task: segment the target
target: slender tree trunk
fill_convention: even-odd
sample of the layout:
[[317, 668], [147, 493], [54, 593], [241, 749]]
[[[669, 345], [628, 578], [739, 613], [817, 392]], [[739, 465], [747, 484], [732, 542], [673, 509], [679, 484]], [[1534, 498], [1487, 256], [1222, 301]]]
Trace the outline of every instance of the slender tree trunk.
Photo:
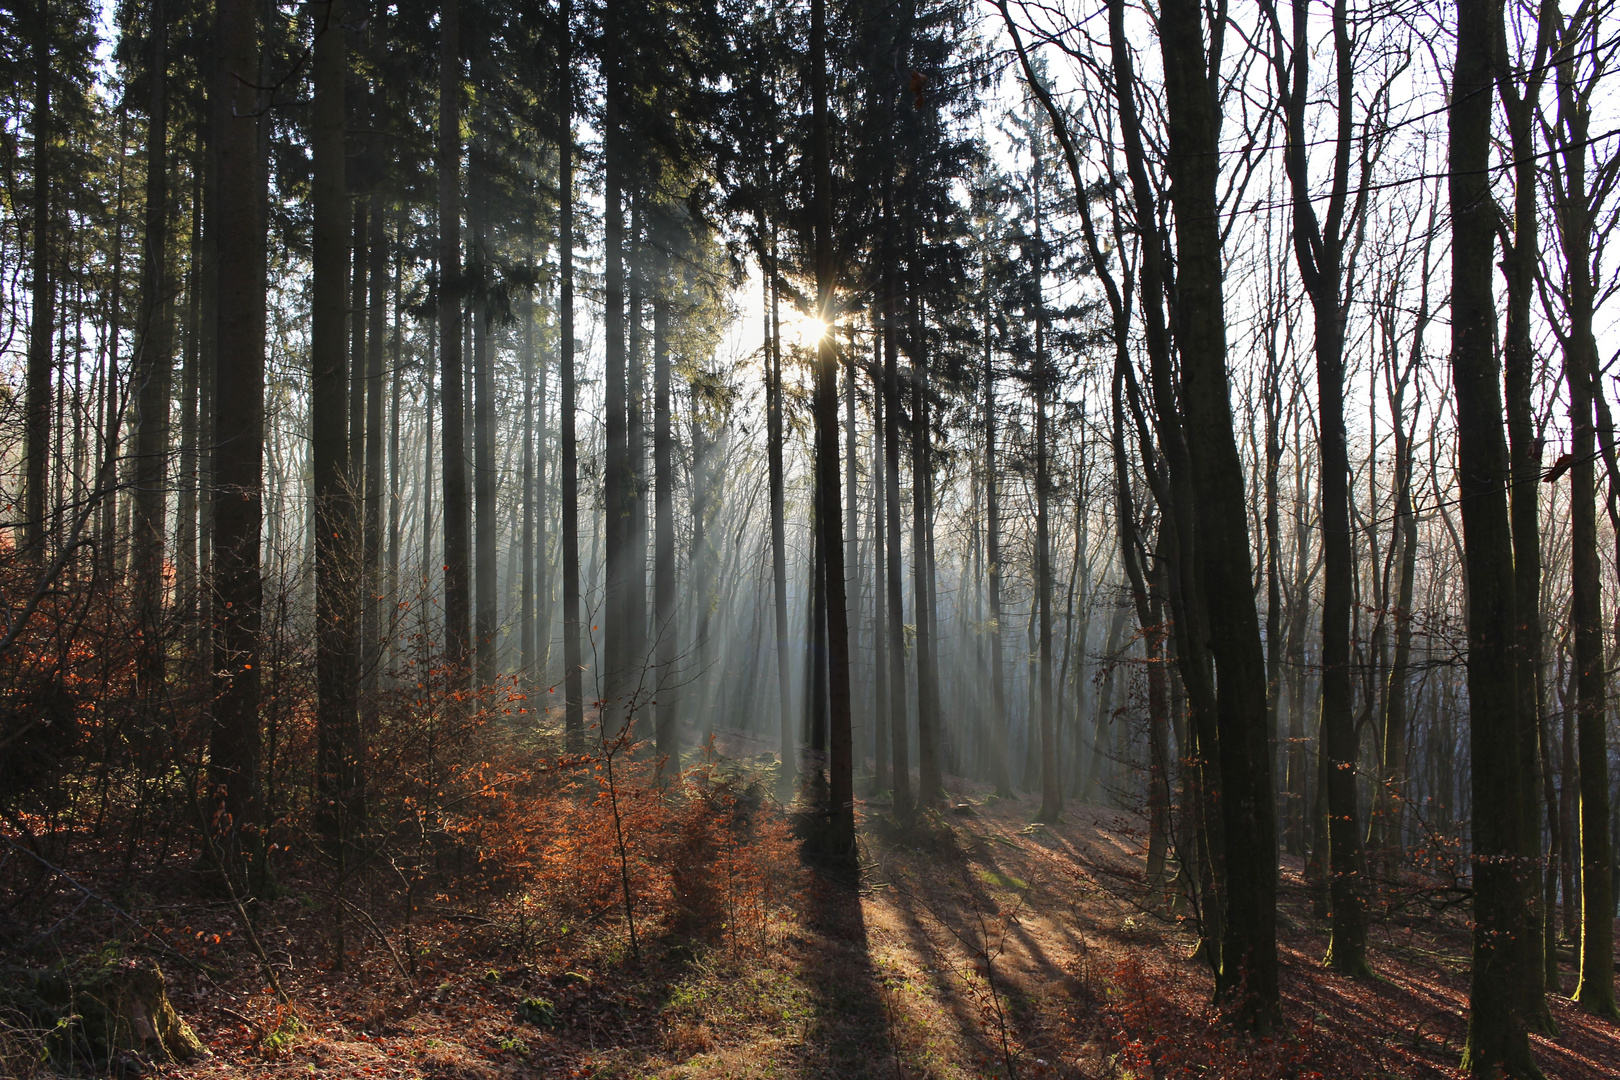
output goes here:
[[353, 213], [352, 258], [348, 267], [351, 274], [348, 313], [349, 350], [347, 376], [348, 411], [347, 428], [348, 459], [346, 472], [353, 490], [352, 495], [357, 508], [363, 503], [363, 478], [366, 402], [367, 286], [369, 197], [358, 190], [358, 168], [346, 168]]
[[[387, 299], [389, 254], [381, 196], [373, 193], [371, 199], [368, 247], [369, 299], [365, 315], [369, 321], [365, 373], [366, 399], [364, 464], [363, 496], [361, 569], [360, 584], [362, 589], [361, 670], [366, 695], [364, 709], [367, 732], [373, 729], [381, 712], [376, 693], [383, 654], [382, 579], [380, 563], [382, 552], [382, 512], [384, 435], [383, 362]], [[361, 311], [352, 317], [361, 318]]]
[[198, 554], [198, 412], [201, 381], [199, 375], [202, 265], [203, 163], [194, 160], [191, 200], [191, 243], [188, 259], [186, 329], [182, 363], [178, 490], [175, 529], [175, 608], [181, 622], [191, 664], [200, 664], [205, 637], [197, 632]]
[[579, 553], [577, 404], [574, 323], [574, 276], [573, 105], [571, 0], [561, 0], [559, 7], [559, 106], [557, 114], [559, 220], [559, 459], [561, 498], [560, 515], [563, 613], [565, 708], [565, 746], [571, 754], [584, 750], [583, 669], [580, 610], [581, 567]]
[[[811, 598], [806, 611], [809, 619], [806, 636], [809, 647], [806, 657], [806, 728], [809, 734], [809, 747], [820, 782], [825, 780], [829, 712], [828, 691], [828, 667], [826, 564], [819, 526], [827, 493], [821, 489], [819, 472], [812, 479], [812, 518], [813, 533], [810, 539]], [[815, 454], [823, 453], [818, 430]]]
[[1406, 431], [1400, 395], [1394, 395], [1391, 404], [1395, 442], [1395, 513], [1400, 549], [1400, 566], [1395, 605], [1396, 637], [1393, 660], [1390, 667], [1385, 698], [1382, 783], [1387, 786], [1383, 847], [1398, 861], [1405, 849], [1405, 810], [1409, 792], [1407, 784], [1408, 703], [1407, 698], [1413, 635], [1411, 616], [1417, 558], [1417, 523], [1411, 496], [1412, 462], [1411, 438]]
[[656, 684], [656, 672], [649, 682], [648, 599], [647, 593], [648, 535], [645, 405], [646, 393], [645, 350], [646, 265], [648, 246], [645, 241], [646, 217], [644, 196], [638, 193], [633, 201], [629, 242], [628, 345], [626, 360], [626, 443], [628, 479], [627, 501], [629, 509], [625, 529], [627, 655], [630, 666], [628, 674], [637, 693], [636, 708], [645, 709]]
[[654, 479], [655, 483], [654, 622], [657, 658], [656, 695], [656, 736], [658, 756], [669, 759], [672, 770], [680, 770], [680, 746], [678, 720], [679, 687], [676, 676], [676, 662], [679, 654], [674, 505], [675, 472], [671, 401], [671, 377], [669, 347], [670, 317], [668, 254], [660, 246], [653, 283]]
[[[1054, 712], [1052, 626], [1052, 581], [1049, 492], [1050, 486], [1048, 404], [1049, 387], [1045, 346], [1045, 315], [1040, 283], [1036, 282], [1037, 308], [1035, 315], [1036, 357], [1035, 362], [1036, 440], [1036, 584], [1039, 615], [1039, 645], [1041, 776], [1042, 803], [1036, 817], [1043, 822], [1054, 823], [1062, 813], [1062, 799], [1059, 775], [1059, 750]], [[1037, 204], [1037, 246], [1041, 243], [1040, 211]]]
[[445, 663], [452, 695], [467, 685], [471, 607], [467, 460], [465, 444], [463, 333], [463, 301], [466, 291], [461, 259], [461, 61], [458, 0], [443, 0], [440, 11], [439, 104], [437, 157], [439, 233], [438, 254], [438, 316], [442, 453], [443, 491]]
[[783, 393], [781, 369], [779, 296], [777, 275], [775, 226], [773, 222], [769, 227], [767, 266], [761, 267], [768, 279], [765, 284], [768, 296], [766, 319], [766, 373], [768, 460], [770, 496], [770, 521], [779, 706], [779, 751], [781, 766], [778, 778], [777, 797], [785, 801], [793, 792], [798, 762], [790, 689], [791, 667], [791, 646], [788, 634], [789, 617], [786, 592]]
[[493, 366], [488, 298], [486, 294], [489, 266], [484, 219], [486, 214], [485, 147], [477, 145], [470, 156], [470, 187], [472, 196], [469, 213], [473, 252], [469, 257], [481, 280], [473, 284], [471, 318], [473, 326], [473, 438], [475, 641], [475, 686], [481, 689], [493, 686], [497, 676], [497, 635], [499, 623], [496, 483], [498, 468], [495, 458]]
[[533, 681], [536, 658], [535, 588], [536, 557], [535, 546], [536, 491], [539, 484], [536, 479], [534, 414], [535, 408], [535, 384], [534, 305], [532, 300], [524, 305], [521, 356], [524, 396], [522, 426], [521, 477], [521, 533], [519, 539], [520, 580], [519, 613], [520, 635], [520, 683], [527, 688]]
[[21, 547], [32, 550], [43, 544], [48, 507], [47, 488], [53, 385], [52, 338], [56, 320], [51, 221], [52, 201], [53, 130], [51, 96], [52, 68], [52, 17], [48, 0], [36, 0], [33, 48], [34, 90], [31, 121], [34, 146], [33, 223], [31, 262], [31, 312], [24, 406], [24, 522]]
[[140, 305], [136, 330], [137, 344], [132, 376], [136, 406], [132, 557], [137, 622], [142, 636], [137, 673], [139, 693], [151, 707], [165, 683], [164, 576], [173, 331], [173, 306], [168, 295], [172, 284], [167, 270], [169, 221], [166, 20], [164, 0], [157, 0], [152, 9], [145, 220]]
[[873, 452], [870, 485], [872, 496], [873, 573], [872, 638], [874, 658], [874, 678], [872, 704], [874, 724], [875, 771], [872, 792], [894, 791], [895, 786], [892, 753], [890, 681], [897, 658], [890, 653], [887, 624], [887, 599], [884, 586], [888, 530], [884, 487], [886, 447], [882, 374], [882, 313], [878, 309], [874, 314], [875, 363], [872, 369], [872, 440]]
[[[102, 426], [102, 461], [112, 465], [112, 473], [97, 479], [103, 494], [97, 527], [97, 571], [110, 584], [117, 564], [119, 495], [116, 480], [122, 417], [126, 403], [119, 368], [124, 272], [123, 245], [126, 184], [125, 162], [129, 137], [128, 102], [119, 107], [117, 192], [111, 243], [111, 279], [105, 374], [103, 379]], [[31, 428], [33, 384], [30, 367], [25, 388], [25, 455], [31, 462], [32, 446], [38, 445]], [[204, 338], [211, 346], [217, 323], [217, 305], [206, 305], [202, 313]], [[209, 173], [207, 202], [211, 209], [215, 201], [214, 169]], [[214, 239], [211, 231], [205, 235], [205, 250], [212, 256]], [[205, 348], [201, 362], [211, 366], [213, 359], [212, 348]], [[26, 522], [20, 538], [26, 546], [30, 539]], [[44, 207], [44, 193], [36, 190], [39, 207]], [[28, 495], [24, 492], [24, 512], [28, 514]], [[207, 281], [212, 287], [214, 274], [209, 273]], [[217, 292], [210, 288], [210, 299], [217, 297]], [[31, 482], [25, 468], [25, 486]], [[210, 145], [209, 156], [211, 161], [215, 149]], [[48, 372], [45, 390], [50, 390]], [[215, 267], [213, 258], [207, 265]], [[217, 92], [210, 86], [211, 96]]]
[[218, 239], [215, 413], [231, 419], [219, 427], [213, 453], [213, 480], [219, 495], [213, 514], [217, 632], [214, 636], [213, 716], [209, 749], [209, 793], [223, 813], [219, 826], [229, 839], [227, 851], [257, 826], [261, 737], [259, 728], [261, 624], [260, 534], [262, 526], [265, 320], [265, 221], [260, 186], [263, 164], [257, 84], [260, 65], [256, 5], [249, 0], [219, 0], [216, 9], [217, 58], [210, 91], [211, 133], [216, 169], [214, 215]]
[[1596, 43], [1596, 27], [1584, 10], [1569, 26], [1558, 59], [1558, 122], [1554, 190], [1563, 241], [1565, 289], [1569, 326], [1564, 342], [1565, 378], [1570, 400], [1571, 460], [1571, 625], [1573, 630], [1577, 712], [1581, 911], [1580, 968], [1574, 999], [1592, 1014], [1619, 1020], [1614, 988], [1614, 911], [1607, 732], [1607, 658], [1605, 654], [1601, 562], [1598, 554], [1596, 460], [1598, 456], [1596, 398], [1601, 393], [1599, 356], [1593, 328], [1599, 286], [1593, 275], [1592, 239], [1597, 225], [1588, 184], [1587, 161], [1591, 109], [1588, 86], [1580, 82], [1573, 52]]
[[909, 715], [903, 597], [902, 529], [899, 476], [899, 399], [898, 347], [895, 321], [897, 301], [891, 277], [885, 275], [882, 337], [884, 350], [883, 376], [885, 467], [885, 516], [888, 524], [886, 567], [890, 669], [890, 724], [892, 744], [893, 798], [896, 815], [905, 816], [912, 810], [908, 737]]
[[1566, 838], [1561, 882], [1564, 899], [1563, 912], [1563, 938], [1579, 948], [1581, 934], [1580, 839], [1580, 823], [1578, 805], [1578, 777], [1576, 713], [1578, 692], [1574, 685], [1575, 672], [1571, 671], [1569, 679], [1564, 684], [1562, 708], [1560, 810], [1562, 833]]
[[[855, 656], [859, 647], [859, 628], [864, 587], [859, 545], [858, 478], [857, 458], [859, 447], [855, 400], [856, 375], [853, 338], [840, 347], [844, 353], [843, 372], [844, 424], [847, 442], [844, 460], [845, 552], [846, 588], [852, 591], [848, 598], [848, 622], [851, 641], [851, 689], [852, 767], [865, 767], [864, 724], [854, 702], [867, 700], [857, 684]], [[854, 733], [858, 730], [864, 733], [857, 744]]]
[[830, 725], [829, 751], [828, 828], [824, 845], [827, 852], [840, 858], [854, 857], [855, 847], [849, 629], [840, 506], [838, 502], [837, 345], [833, 332], [835, 275], [832, 229], [834, 214], [831, 174], [831, 135], [828, 108], [826, 41], [826, 0], [812, 0], [809, 59], [812, 105], [812, 148], [814, 187], [814, 232], [817, 314], [826, 330], [819, 340], [815, 389], [815, 412], [821, 453], [816, 463], [822, 499], [817, 525], [824, 562], [827, 605]]
[[402, 546], [401, 440], [403, 386], [403, 278], [406, 214], [403, 206], [396, 206], [392, 284], [393, 299], [393, 325], [390, 346], [390, 395], [388, 461], [388, 535], [387, 564], [381, 600], [384, 613], [382, 632], [387, 635], [389, 656], [393, 655], [397, 614], [400, 610], [400, 558]]
[[[1270, 759], [1274, 769], [1279, 768], [1280, 709], [1283, 685], [1283, 662], [1285, 643], [1283, 632], [1282, 565], [1279, 476], [1283, 451], [1281, 432], [1281, 365], [1275, 344], [1275, 327], [1269, 328], [1263, 398], [1265, 415], [1264, 512], [1267, 606], [1266, 622], [1267, 722]], [[1286, 824], [1286, 792], [1279, 792], [1279, 808]], [[1268, 312], [1268, 318], [1278, 318], [1274, 312]], [[1285, 823], [1279, 832], [1287, 834]]]
[[1352, 614], [1355, 561], [1351, 538], [1350, 470], [1344, 408], [1344, 248], [1347, 232], [1357, 228], [1364, 202], [1349, 203], [1354, 97], [1347, 0], [1335, 0], [1332, 17], [1336, 83], [1334, 165], [1325, 220], [1319, 220], [1312, 198], [1304, 120], [1310, 55], [1305, 2], [1292, 3], [1292, 39], [1285, 44], [1285, 31], [1274, 8], [1269, 8], [1274, 34], [1273, 64], [1278, 84], [1286, 96], [1287, 168], [1293, 192], [1293, 243], [1302, 281], [1313, 305], [1318, 397], [1319, 456], [1324, 588], [1322, 606], [1322, 766], [1326, 789], [1331, 911], [1330, 939], [1325, 964], [1333, 970], [1356, 976], [1370, 974], [1366, 959], [1365, 875], [1354, 770], [1359, 756], [1357, 730], [1353, 715]]
[[537, 394], [538, 420], [535, 473], [536, 537], [534, 554], [535, 578], [536, 661], [545, 678], [550, 678], [550, 663], [552, 656], [552, 612], [550, 547], [551, 541], [551, 493], [557, 470], [557, 455], [548, 452], [548, 435], [549, 365], [542, 360], [539, 366]]
[[605, 570], [603, 659], [602, 663], [603, 739], [614, 739], [631, 719], [633, 684], [631, 648], [634, 640], [628, 596], [634, 582], [629, 561], [634, 478], [631, 469], [627, 423], [627, 382], [625, 336], [625, 293], [623, 192], [626, 152], [621, 117], [624, 77], [620, 62], [622, 0], [607, 0], [603, 13], [604, 45], [601, 63], [604, 86], [603, 153], [604, 197], [604, 325], [605, 337], [604, 424], [606, 444], [603, 482]]
[[[1506, 36], [1501, 24], [1495, 32], [1498, 59], [1495, 79], [1507, 122], [1516, 183], [1511, 239], [1505, 239], [1502, 266], [1507, 285], [1506, 318], [1502, 343], [1510, 470], [1510, 504], [1519, 641], [1517, 652], [1519, 708], [1520, 803], [1524, 857], [1542, 865], [1539, 785], [1541, 770], [1540, 740], [1545, 710], [1541, 603], [1542, 559], [1539, 516], [1541, 452], [1532, 403], [1535, 361], [1530, 315], [1540, 254], [1538, 230], [1539, 170], [1536, 117], [1553, 27], [1551, 18], [1539, 19], [1534, 56], [1522, 94], [1508, 62]], [[1558, 1031], [1545, 996], [1543, 929], [1546, 916], [1538, 889], [1531, 884], [1525, 892], [1531, 929], [1520, 942], [1526, 951], [1524, 994], [1528, 1029], [1549, 1036]], [[1497, 5], [1495, 17], [1500, 24], [1503, 6]]]
[[989, 750], [993, 780], [998, 798], [1013, 798], [1007, 753], [1010, 736], [1007, 722], [1002, 600], [1002, 572], [1001, 529], [997, 442], [997, 404], [994, 359], [990, 333], [990, 288], [987, 258], [983, 269], [985, 304], [983, 315], [985, 348], [983, 362], [985, 444], [984, 450], [985, 536], [989, 603], [988, 626], [990, 641], [990, 690], [991, 702]]
[[[313, 179], [313, 309], [311, 323], [311, 438], [315, 526], [317, 706], [317, 819], [319, 832], [337, 863], [340, 884], [348, 867], [349, 850], [361, 820], [360, 783], [361, 758], [357, 733], [358, 558], [359, 539], [346, 404], [350, 382], [346, 340], [350, 239], [346, 225], [345, 144], [345, 85], [348, 67], [340, 0], [334, 0], [315, 20], [312, 123]], [[340, 941], [337, 965], [344, 963]]]
[[913, 582], [917, 668], [918, 725], [918, 807], [934, 807], [943, 793], [940, 768], [940, 723], [937, 669], [935, 665], [929, 527], [932, 460], [927, 351], [923, 339], [916, 295], [911, 298], [911, 421]]

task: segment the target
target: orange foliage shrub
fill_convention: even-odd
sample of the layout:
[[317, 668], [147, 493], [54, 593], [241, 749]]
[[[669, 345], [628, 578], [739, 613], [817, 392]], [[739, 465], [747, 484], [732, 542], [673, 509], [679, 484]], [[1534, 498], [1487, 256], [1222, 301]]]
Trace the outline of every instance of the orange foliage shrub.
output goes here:
[[785, 818], [752, 784], [724, 771], [711, 759], [671, 776], [652, 761], [633, 759], [626, 747], [523, 765], [518, 742], [508, 739], [493, 757], [462, 772], [459, 785], [466, 793], [446, 822], [446, 830], [474, 849], [483, 888], [493, 892], [519, 892], [559, 924], [599, 918], [626, 919], [633, 918], [643, 938], [662, 932], [754, 950], [767, 944], [769, 920], [792, 887], [797, 861]]
[[1175, 984], [1161, 971], [1151, 971], [1133, 954], [1112, 968], [1102, 1016], [1119, 1067], [1125, 1075], [1178, 1080], [1216, 1076], [1241, 1080], [1280, 1077], [1307, 1080], [1364, 1075], [1363, 1063], [1324, 1043], [1311, 1023], [1260, 1037], [1236, 1031], [1205, 1001], [1193, 1006], [1173, 998], [1166, 988]]

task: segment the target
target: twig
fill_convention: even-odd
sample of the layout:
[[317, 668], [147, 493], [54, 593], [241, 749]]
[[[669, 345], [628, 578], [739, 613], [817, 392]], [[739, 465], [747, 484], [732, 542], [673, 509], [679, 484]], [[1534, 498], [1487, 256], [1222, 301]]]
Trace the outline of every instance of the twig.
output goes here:
[[365, 910], [344, 897], [338, 896], [339, 901], [358, 916], [386, 947], [397, 971], [408, 989], [415, 990], [415, 985], [392, 942]]

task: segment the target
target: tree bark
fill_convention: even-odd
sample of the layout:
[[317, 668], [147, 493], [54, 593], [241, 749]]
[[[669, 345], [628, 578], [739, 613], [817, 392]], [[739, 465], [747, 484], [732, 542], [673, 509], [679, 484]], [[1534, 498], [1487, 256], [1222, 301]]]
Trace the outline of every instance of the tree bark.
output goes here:
[[[1519, 641], [1517, 650], [1519, 707], [1520, 803], [1524, 857], [1542, 865], [1539, 785], [1541, 777], [1540, 741], [1545, 711], [1541, 601], [1542, 559], [1539, 517], [1541, 452], [1532, 403], [1535, 360], [1530, 315], [1540, 254], [1537, 217], [1539, 169], [1535, 125], [1553, 27], [1551, 18], [1538, 19], [1535, 50], [1522, 91], [1509, 64], [1502, 6], [1498, 6], [1496, 87], [1506, 116], [1515, 183], [1511, 239], [1503, 225], [1503, 268], [1507, 291], [1502, 347], [1510, 474], [1510, 504]], [[1539, 889], [1531, 885], [1525, 892], [1531, 929], [1521, 941], [1526, 953], [1524, 994], [1527, 1023], [1532, 1031], [1551, 1036], [1558, 1031], [1545, 997], [1543, 930], [1546, 917]]]
[[889, 650], [885, 577], [888, 526], [885, 493], [886, 446], [882, 373], [883, 361], [882, 318], [881, 309], [875, 309], [873, 323], [875, 362], [870, 371], [872, 382], [872, 455], [870, 482], [872, 497], [873, 576], [872, 637], [874, 660], [873, 697], [875, 768], [872, 789], [874, 794], [895, 789], [892, 750], [890, 681], [896, 659]]
[[911, 297], [910, 333], [911, 377], [912, 544], [913, 556], [912, 567], [917, 668], [918, 764], [917, 806], [926, 809], [937, 805], [942, 792], [940, 764], [940, 722], [938, 673], [935, 661], [930, 531], [932, 447], [929, 394], [929, 355], [923, 335], [916, 294]]
[[994, 359], [990, 333], [991, 325], [989, 270], [987, 257], [982, 268], [984, 300], [983, 324], [984, 340], [983, 374], [985, 439], [984, 452], [985, 534], [989, 613], [987, 622], [990, 639], [990, 690], [991, 702], [989, 750], [993, 780], [998, 798], [1013, 798], [1007, 753], [1010, 735], [1007, 722], [1002, 600], [1002, 570], [1001, 531], [997, 443], [997, 407]]
[[535, 548], [536, 474], [534, 417], [535, 405], [535, 353], [534, 336], [535, 306], [531, 298], [523, 307], [521, 356], [523, 388], [521, 471], [521, 532], [518, 538], [520, 568], [519, 601], [519, 632], [520, 640], [519, 675], [521, 685], [528, 688], [533, 681], [536, 658], [535, 592], [536, 555]]
[[387, 298], [389, 255], [381, 195], [371, 195], [368, 249], [369, 298], [364, 316], [369, 320], [365, 375], [366, 399], [363, 484], [355, 485], [363, 490], [361, 570], [362, 607], [360, 664], [366, 697], [364, 707], [367, 730], [376, 723], [381, 709], [376, 693], [383, 654], [382, 581], [381, 576], [383, 464], [384, 440], [383, 361]]
[[1619, 1020], [1614, 989], [1614, 911], [1607, 732], [1607, 659], [1605, 655], [1601, 565], [1597, 533], [1597, 396], [1601, 393], [1600, 360], [1593, 327], [1599, 284], [1594, 278], [1592, 240], [1598, 225], [1587, 175], [1591, 83], [1583, 82], [1575, 53], [1596, 45], [1597, 25], [1584, 7], [1566, 26], [1556, 62], [1558, 102], [1553, 184], [1563, 241], [1568, 329], [1563, 339], [1565, 376], [1570, 401], [1571, 459], [1571, 626], [1573, 631], [1577, 710], [1581, 913], [1579, 980], [1573, 998], [1592, 1014]]
[[36, 0], [33, 49], [34, 91], [31, 122], [34, 145], [33, 224], [31, 263], [31, 314], [24, 400], [24, 519], [21, 548], [36, 549], [43, 544], [48, 507], [48, 486], [53, 396], [53, 333], [56, 321], [51, 218], [52, 210], [52, 114], [51, 93], [52, 71], [52, 17], [47, 0]]
[[823, 846], [828, 854], [842, 859], [855, 856], [849, 631], [840, 505], [838, 499], [837, 346], [834, 334], [835, 269], [832, 230], [834, 213], [831, 174], [831, 136], [828, 109], [826, 38], [826, 0], [812, 0], [809, 61], [812, 104], [812, 145], [814, 188], [814, 232], [817, 314], [826, 330], [819, 339], [815, 388], [815, 412], [820, 454], [816, 464], [822, 498], [817, 526], [824, 560], [827, 604], [829, 713], [829, 744], [828, 827]]
[[625, 294], [623, 188], [626, 160], [625, 133], [621, 130], [625, 76], [620, 63], [622, 0], [608, 0], [604, 9], [604, 44], [601, 62], [604, 87], [603, 152], [604, 198], [604, 329], [605, 335], [604, 424], [606, 444], [603, 484], [605, 569], [603, 658], [602, 662], [603, 740], [615, 739], [632, 718], [634, 692], [631, 650], [633, 638], [629, 592], [635, 582], [629, 560], [634, 478], [629, 457], [625, 331]]
[[671, 406], [671, 370], [669, 350], [669, 321], [670, 313], [668, 259], [667, 249], [660, 245], [653, 280], [653, 335], [655, 528], [654, 549], [654, 623], [657, 658], [656, 695], [656, 739], [658, 756], [668, 760], [672, 771], [680, 770], [680, 746], [678, 722], [679, 689], [675, 668], [679, 651], [674, 508], [674, 441]]
[[490, 269], [485, 224], [487, 206], [486, 149], [477, 139], [469, 157], [470, 191], [469, 221], [472, 248], [469, 270], [476, 268], [478, 280], [470, 282], [469, 297], [473, 310], [469, 313], [473, 326], [473, 465], [474, 533], [473, 538], [475, 689], [492, 688], [497, 678], [497, 635], [499, 623], [496, 480], [492, 353], [488, 287]]
[[573, 105], [571, 0], [561, 0], [559, 7], [559, 106], [557, 117], [559, 208], [559, 442], [561, 481], [561, 521], [565, 707], [565, 745], [570, 754], [584, 751], [583, 666], [580, 612], [580, 568], [578, 510], [578, 441], [576, 425], [577, 403], [574, 324], [574, 278]]
[[1475, 931], [1468, 1036], [1462, 1067], [1473, 1076], [1536, 1076], [1522, 1014], [1523, 950], [1517, 939], [1529, 930], [1520, 856], [1523, 849], [1519, 744], [1516, 587], [1506, 487], [1510, 478], [1498, 368], [1493, 344], [1496, 316], [1491, 282], [1496, 210], [1488, 186], [1493, 73], [1499, 20], [1494, 0], [1459, 0], [1457, 46], [1450, 105], [1450, 198], [1452, 214], [1452, 373], [1458, 420], [1458, 480], [1468, 597], [1468, 684], [1474, 814], [1472, 827]]
[[312, 122], [313, 180], [311, 371], [311, 434], [315, 535], [317, 703], [317, 828], [344, 877], [353, 839], [361, 821], [361, 756], [358, 738], [357, 687], [359, 524], [355, 501], [349, 403], [351, 380], [345, 328], [351, 303], [348, 291], [350, 244], [346, 210], [349, 197], [345, 179], [345, 86], [348, 70], [341, 0], [333, 0], [315, 19]]
[[169, 203], [167, 133], [167, 25], [164, 0], [157, 0], [152, 9], [145, 220], [142, 254], [141, 298], [136, 330], [137, 345], [132, 374], [136, 407], [134, 485], [131, 558], [137, 621], [141, 636], [137, 678], [140, 696], [152, 708], [165, 682], [164, 574], [173, 335], [173, 308], [169, 295], [171, 284], [168, 268]]
[[461, 62], [458, 0], [443, 0], [440, 11], [439, 106], [437, 151], [439, 235], [437, 320], [438, 324], [443, 482], [445, 666], [451, 701], [467, 685], [471, 610], [468, 487], [464, 416], [463, 303], [465, 292], [461, 259]]
[[[1039, 647], [1041, 776], [1042, 803], [1036, 817], [1043, 822], [1054, 823], [1062, 813], [1062, 799], [1059, 775], [1059, 750], [1054, 712], [1052, 626], [1052, 579], [1050, 526], [1049, 397], [1051, 389], [1046, 350], [1043, 281], [1045, 266], [1044, 251], [1037, 255], [1035, 291], [1035, 365], [1033, 385], [1036, 402], [1035, 461], [1036, 514], [1036, 597], [1039, 613]], [[1037, 162], [1035, 189], [1036, 246], [1039, 252], [1044, 243], [1039, 192], [1040, 167]]]
[[778, 776], [778, 797], [786, 801], [793, 791], [798, 762], [790, 689], [791, 668], [786, 585], [784, 471], [783, 450], [783, 392], [781, 372], [779, 294], [777, 274], [775, 226], [769, 226], [768, 266], [762, 268], [768, 279], [765, 284], [768, 294], [766, 355], [768, 464], [770, 495], [770, 522], [779, 704], [779, 752], [781, 764]]
[[1220, 15], [1210, 29], [1206, 52], [1204, 10], [1193, 0], [1165, 0], [1159, 24], [1169, 130], [1169, 169], [1175, 213], [1178, 316], [1182, 398], [1198, 515], [1198, 567], [1208, 622], [1208, 647], [1220, 676], [1216, 696], [1225, 899], [1218, 991], [1233, 1020], [1241, 1026], [1268, 1031], [1277, 1017], [1276, 895], [1277, 873], [1271, 774], [1265, 727], [1265, 665], [1252, 589], [1244, 477], [1234, 438], [1227, 375], [1219, 198], [1219, 67], [1225, 27]]
[[1293, 196], [1292, 239], [1301, 279], [1313, 303], [1318, 396], [1319, 488], [1323, 544], [1322, 655], [1322, 747], [1327, 807], [1331, 926], [1325, 966], [1355, 977], [1370, 974], [1366, 959], [1365, 875], [1355, 780], [1359, 741], [1354, 717], [1351, 660], [1353, 581], [1356, 567], [1351, 534], [1349, 458], [1344, 408], [1346, 302], [1344, 275], [1345, 242], [1359, 226], [1366, 197], [1349, 200], [1354, 110], [1353, 60], [1347, 0], [1335, 0], [1332, 11], [1335, 89], [1334, 159], [1325, 219], [1319, 219], [1313, 201], [1305, 130], [1310, 56], [1305, 2], [1293, 0], [1290, 41], [1274, 5], [1266, 5], [1275, 40], [1272, 61], [1280, 95], [1284, 96], [1288, 143], [1285, 161]]
[[261, 604], [260, 537], [262, 524], [265, 327], [265, 222], [261, 186], [263, 164], [258, 86], [260, 65], [256, 5], [249, 0], [217, 0], [216, 15], [217, 59], [210, 88], [211, 134], [217, 171], [212, 214], [218, 237], [216, 358], [214, 412], [230, 421], [219, 425], [213, 452], [213, 478], [217, 493], [213, 517], [214, 591], [213, 722], [210, 731], [208, 780], [228, 852], [258, 825]]

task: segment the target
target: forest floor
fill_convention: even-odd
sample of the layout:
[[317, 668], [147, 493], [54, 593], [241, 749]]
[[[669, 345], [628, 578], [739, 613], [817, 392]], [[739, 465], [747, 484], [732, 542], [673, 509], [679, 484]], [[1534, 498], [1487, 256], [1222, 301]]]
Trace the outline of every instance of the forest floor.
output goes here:
[[[983, 786], [953, 778], [946, 810], [923, 823], [900, 827], [882, 804], [863, 804], [859, 874], [806, 865], [756, 948], [694, 944], [670, 935], [643, 937], [632, 957], [621, 924], [606, 919], [545, 949], [514, 949], [511, 921], [441, 896], [412, 928], [408, 947], [423, 959], [412, 976], [381, 928], [349, 927], [351, 961], [332, 971], [332, 915], [293, 882], [260, 920], [266, 947], [287, 959], [284, 984], [297, 1014], [248, 989], [262, 981], [218, 898], [169, 895], [161, 901], [198, 941], [215, 941], [212, 978], [165, 962], [172, 999], [213, 1056], [159, 1072], [179, 1079], [316, 1077], [490, 1080], [501, 1077], [819, 1078], [1118, 1077], [1454, 1077], [1465, 1030], [1469, 933], [1463, 912], [1377, 911], [1369, 951], [1377, 979], [1351, 980], [1322, 971], [1326, 927], [1314, 916], [1297, 859], [1284, 868], [1279, 916], [1284, 1021], [1270, 1039], [1231, 1034], [1209, 1007], [1211, 980], [1187, 924], [1143, 906], [1143, 824], [1131, 814], [1071, 803], [1058, 824], [1033, 824], [1034, 799], [995, 800]], [[1534, 1040], [1546, 1076], [1567, 1080], [1620, 1076], [1620, 1029], [1583, 1016], [1564, 996], [1550, 998], [1560, 1036]], [[1562, 950], [1562, 992], [1574, 988], [1568, 949]]]

